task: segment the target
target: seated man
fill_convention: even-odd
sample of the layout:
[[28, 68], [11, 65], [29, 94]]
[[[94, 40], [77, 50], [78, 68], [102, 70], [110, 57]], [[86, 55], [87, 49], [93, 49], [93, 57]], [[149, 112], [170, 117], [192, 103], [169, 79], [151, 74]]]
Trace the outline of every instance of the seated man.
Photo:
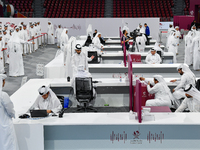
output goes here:
[[[146, 101], [146, 106], [167, 106], [171, 107], [172, 102], [170, 102], [174, 100], [174, 99], [172, 95], [170, 90], [165, 81], [161, 75], [157, 75], [153, 76], [154, 78], [154, 82], [145, 80], [145, 78], [141, 77], [140, 76], [140, 80], [147, 82], [148, 82], [147, 89], [147, 91], [151, 94], [155, 94], [155, 99], [151, 99]], [[151, 89], [150, 85], [154, 86]]]
[[57, 113], [62, 110], [62, 106], [60, 102], [60, 101], [55, 94], [50, 88], [46, 86], [42, 86], [42, 87], [38, 89], [39, 95], [37, 98], [35, 102], [31, 108], [32, 109], [46, 109], [47, 111], [47, 113]]
[[182, 112], [186, 109], [189, 109], [190, 112], [200, 112], [200, 92], [194, 87], [190, 84], [191, 85], [186, 85], [185, 89], [184, 89], [186, 97], [178, 108], [175, 112]]
[[183, 89], [187, 86], [185, 85], [192, 84], [192, 86], [195, 86], [196, 78], [192, 71], [189, 68], [186, 64], [181, 64], [181, 65], [177, 67], [178, 72], [181, 76], [181, 79], [177, 79], [169, 81], [172, 82], [180, 81], [176, 88], [173, 89], [173, 95], [175, 99], [175, 101], [174, 108], [177, 109], [180, 105], [182, 101], [185, 97], [185, 93]]
[[159, 54], [157, 54], [155, 49], [151, 49], [149, 53], [147, 55], [145, 61], [147, 64], [160, 64], [162, 60], [161, 59]]

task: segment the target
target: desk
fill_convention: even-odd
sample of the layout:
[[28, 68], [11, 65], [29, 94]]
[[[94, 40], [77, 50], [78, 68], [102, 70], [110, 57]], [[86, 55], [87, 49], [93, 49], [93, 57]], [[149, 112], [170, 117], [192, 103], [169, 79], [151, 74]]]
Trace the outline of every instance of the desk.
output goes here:
[[[120, 40], [120, 37], [104, 37], [105, 40], [109, 39], [116, 40]], [[149, 39], [152, 39], [152, 36], [148, 36]]]
[[[105, 45], [115, 45], [113, 44], [117, 45], [115, 44], [120, 45], [121, 45], [121, 40], [107, 40], [106, 42], [105, 40]], [[156, 40], [151, 39], [150, 42], [150, 44], [155, 44], [156, 42]], [[133, 42], [133, 40], [128, 41], [131, 43], [134, 43]], [[131, 44], [131, 45], [132, 45], [133, 44]]]
[[[33, 150], [37, 149], [42, 150], [50, 149], [54, 150], [67, 148], [76, 150], [84, 148], [87, 149], [118, 149], [122, 150], [126, 149], [131, 150], [134, 143], [134, 147], [145, 149], [153, 148], [157, 147], [169, 149], [192, 149], [199, 148], [200, 136], [200, 119], [200, 113], [152, 113], [155, 117], [155, 121], [144, 121], [140, 125], [137, 120], [129, 120], [129, 113], [66, 113], [63, 118], [53, 117], [49, 117], [37, 120], [29, 119], [21, 119], [17, 118], [13, 120], [20, 148], [20, 150]], [[64, 79], [31, 79], [11, 96], [11, 100], [13, 101], [17, 116], [30, 108], [38, 95], [37, 89], [42, 85], [49, 85], [52, 87], [72, 86]], [[99, 84], [110, 85], [112, 79], [108, 79]], [[157, 140], [154, 139], [153, 135], [156, 135]], [[137, 131], [138, 135], [132, 134]], [[122, 83], [114, 83], [118, 85]]]
[[[133, 73], [177, 73], [177, 67], [181, 64], [134, 64], [132, 65], [133, 69]], [[88, 64], [89, 72], [92, 73], [124, 73], [128, 72], [128, 67], [125, 67], [121, 64]]]
[[[104, 64], [108, 63], [107, 64], [112, 62], [113, 63], [119, 63], [120, 61], [120, 64], [122, 60], [123, 62], [124, 56], [124, 55], [122, 51], [118, 51], [117, 53], [113, 53], [115, 52], [111, 53], [107, 52], [103, 54], [102, 54], [101, 58], [102, 56], [102, 63]], [[164, 52], [164, 55], [161, 57], [164, 57], [163, 63], [164, 63], [167, 62], [165, 63], [173, 62], [173, 53], [171, 52]], [[142, 53], [134, 52], [129, 53], [132, 54], [140, 54], [141, 56], [142, 62], [145, 62], [146, 57], [148, 53], [146, 52]], [[128, 53], [127, 54], [128, 56]], [[116, 60], [118, 61], [115, 61]]]
[[[120, 45], [105, 45], [103, 51], [120, 51], [121, 50], [122, 52], [122, 46]], [[146, 45], [145, 47], [145, 51], [148, 51], [154, 47], [154, 45]], [[159, 47], [164, 50], [164, 47], [166, 46], [162, 45]], [[132, 46], [131, 47], [130, 45], [129, 50], [131, 50]]]

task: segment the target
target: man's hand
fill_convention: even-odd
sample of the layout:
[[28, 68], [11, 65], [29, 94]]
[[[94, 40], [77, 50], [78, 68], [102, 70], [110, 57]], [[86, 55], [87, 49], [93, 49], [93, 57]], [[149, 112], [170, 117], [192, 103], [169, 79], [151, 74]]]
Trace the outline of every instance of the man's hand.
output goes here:
[[148, 81], [148, 85], [150, 85], [150, 81]]
[[2, 60], [4, 58], [1, 57], [0, 59]]
[[7, 45], [7, 42], [5, 42], [5, 45]]
[[52, 35], [53, 37], [53, 34]]
[[144, 81], [146, 79], [142, 77], [138, 78], [142, 81]]
[[57, 39], [57, 37], [54, 38]]
[[176, 82], [178, 80], [172, 80], [169, 82]]
[[32, 44], [35, 44], [35, 42], [32, 42]]
[[9, 58], [9, 55], [6, 56]]
[[47, 113], [51, 113], [52, 111], [51, 110], [47, 110]]
[[96, 57], [92, 55], [91, 58], [92, 59], [94, 59]]
[[175, 89], [173, 89], [172, 92], [175, 92]]

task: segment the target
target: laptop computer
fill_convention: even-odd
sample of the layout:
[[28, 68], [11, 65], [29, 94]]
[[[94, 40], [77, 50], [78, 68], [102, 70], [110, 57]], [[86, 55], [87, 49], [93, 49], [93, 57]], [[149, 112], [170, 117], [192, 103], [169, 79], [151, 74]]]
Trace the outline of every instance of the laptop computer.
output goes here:
[[48, 115], [47, 110], [30, 110], [30, 113], [32, 118], [35, 117], [47, 117]]

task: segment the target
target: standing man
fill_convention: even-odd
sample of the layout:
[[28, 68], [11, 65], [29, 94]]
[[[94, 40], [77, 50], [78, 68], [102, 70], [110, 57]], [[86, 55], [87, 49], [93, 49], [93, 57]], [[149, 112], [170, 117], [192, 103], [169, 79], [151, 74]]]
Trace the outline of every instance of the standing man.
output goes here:
[[[27, 41], [28, 41], [29, 37], [28, 36], [28, 32], [25, 24], [23, 25], [22, 36], [22, 40]], [[24, 44], [23, 46], [25, 47], [23, 47], [25, 55], [26, 53], [30, 53], [28, 51], [28, 44]]]
[[179, 83], [176, 88], [173, 89], [173, 95], [175, 99], [175, 102], [174, 107], [177, 108], [179, 107], [182, 101], [185, 97], [185, 93], [183, 89], [184, 89], [186, 85], [190, 84], [195, 87], [196, 82], [196, 78], [192, 71], [189, 68], [186, 64], [182, 64], [178, 67], [177, 68], [178, 72], [181, 76], [181, 79], [177, 79], [169, 81], [171, 82], [174, 82], [179, 81]]
[[68, 33], [68, 29], [66, 28], [64, 29], [63, 29], [60, 39], [60, 46], [62, 51], [64, 51], [65, 44], [67, 44], [69, 39], [67, 33]]
[[150, 36], [150, 30], [148, 26], [147, 27], [147, 23], [144, 24], [145, 30], [145, 34], [148, 36]]
[[130, 47], [129, 42], [130, 38], [128, 36], [128, 32], [125, 30], [123, 30], [123, 35], [121, 39], [122, 49], [123, 52], [124, 50], [124, 42], [125, 40], [125, 44], [126, 50], [129, 50], [129, 45]]
[[103, 48], [104, 50], [103, 45], [100, 40], [101, 34], [99, 31], [93, 39], [92, 42], [94, 45], [96, 52], [97, 50], [98, 55], [101, 55], [102, 54], [102, 50]]
[[0, 149], [3, 150], [19, 150], [19, 149], [16, 137], [14, 126], [12, 120], [12, 118], [15, 118], [15, 115], [14, 106], [7, 93], [2, 91], [2, 86], [3, 88], [5, 84], [5, 80], [7, 76], [4, 74], [0, 74], [0, 110], [0, 145]]
[[47, 31], [48, 37], [47, 35], [48, 40], [48, 44], [55, 44], [54, 37], [55, 39], [54, 34], [54, 28], [53, 24], [49, 21], [48, 22], [48, 26]]
[[193, 49], [192, 47], [193, 51], [193, 69], [197, 71], [199, 71], [200, 69], [200, 32], [198, 31], [196, 31], [196, 35], [194, 39], [193, 40]]
[[[78, 44], [75, 46], [75, 50], [76, 52], [72, 57], [72, 62], [73, 74], [74, 76], [77, 72], [77, 70], [78, 66], [82, 65], [84, 69], [84, 70], [88, 71], [88, 59], [85, 53], [81, 51], [81, 46], [82, 45]], [[95, 56], [91, 56], [91, 59], [95, 58], [93, 57]]]
[[179, 39], [181, 36], [179, 29], [179, 26], [176, 26], [175, 29], [176, 30], [175, 35], [175, 39], [177, 47], [176, 48], [176, 55], [178, 55], [178, 51], [179, 43]]
[[59, 24], [57, 30], [56, 28], [55, 37], [57, 40], [57, 47], [60, 48], [61, 40], [60, 42], [61, 38], [61, 35], [63, 30], [61, 26], [61, 24]]

